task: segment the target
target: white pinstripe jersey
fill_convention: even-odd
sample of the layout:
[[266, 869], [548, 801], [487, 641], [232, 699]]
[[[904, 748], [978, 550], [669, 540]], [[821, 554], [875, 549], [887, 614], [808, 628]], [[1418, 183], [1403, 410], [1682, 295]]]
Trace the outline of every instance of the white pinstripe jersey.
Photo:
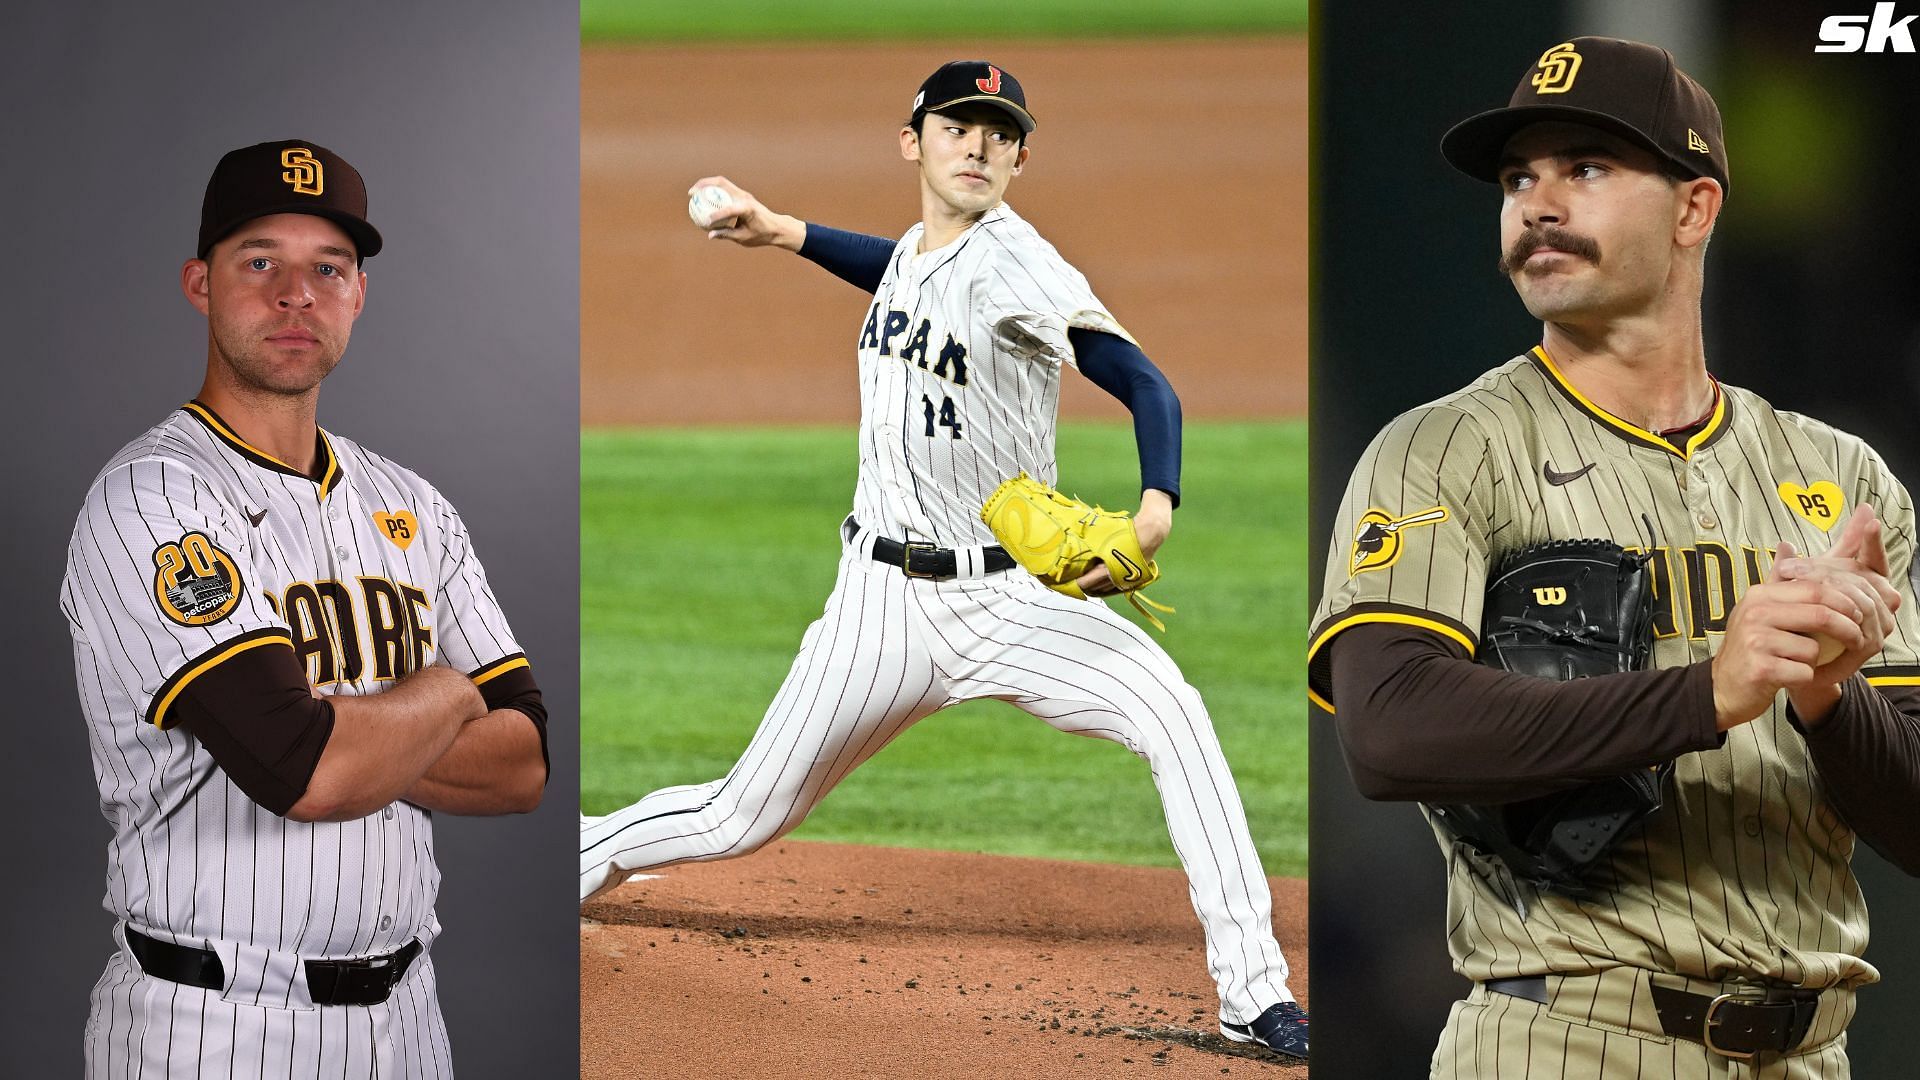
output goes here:
[[1004, 203], [990, 211], [954, 241], [936, 250], [919, 254], [923, 225], [915, 224], [897, 245], [860, 331], [857, 347], [862, 411], [854, 516], [862, 525], [889, 537], [933, 542], [942, 548], [993, 545], [996, 541], [978, 514], [998, 484], [1023, 470], [1048, 483], [1056, 481], [1055, 432], [1061, 365], [1075, 363], [1067, 332], [1070, 327], [1105, 331], [1133, 340], [1093, 294], [1084, 277]]
[[336, 696], [377, 693], [419, 666], [438, 662], [485, 680], [525, 663], [455, 510], [417, 474], [322, 431], [318, 483], [243, 442], [212, 412], [194, 402], [121, 449], [91, 486], [73, 534], [61, 598], [74, 642], [77, 675], [103, 813], [112, 825], [105, 907], [152, 937], [213, 944], [238, 981], [250, 970], [289, 971], [293, 958], [353, 957], [390, 952], [416, 937], [430, 941], [438, 929], [433, 908], [439, 880], [428, 813], [404, 801], [348, 823], [302, 823], [279, 817], [250, 801], [190, 733], [174, 726], [172, 707], [183, 687], [224, 660], [254, 647], [291, 643], [316, 686]]
[[[1881, 653], [1861, 668], [1871, 684], [1920, 683], [1920, 615], [1911, 584], [1916, 511], [1906, 490], [1865, 442], [1811, 418], [1774, 408], [1752, 392], [1725, 385], [1707, 424], [1681, 449], [1599, 408], [1576, 390], [1543, 349], [1496, 368], [1456, 394], [1405, 413], [1381, 431], [1355, 468], [1335, 526], [1310, 647], [1311, 687], [1325, 706], [1328, 643], [1348, 627], [1373, 621], [1420, 626], [1476, 650], [1489, 568], [1514, 552], [1549, 539], [1604, 538], [1636, 551], [1653, 547], [1654, 668], [1679, 667], [1707, 660], [1721, 648], [1731, 608], [1748, 587], [1765, 580], [1782, 539], [1806, 554], [1825, 551], [1848, 511], [1870, 502], [1881, 517], [1892, 580], [1906, 598]], [[1706, 978], [1771, 979], [1818, 987], [1872, 982], [1878, 975], [1861, 956], [1867, 937], [1867, 909], [1849, 863], [1856, 836], [1836, 811], [1804, 741], [1787, 721], [1784, 691], [1765, 715], [1727, 732], [1722, 747], [1679, 757], [1663, 810], [1611, 850], [1589, 880], [1609, 883], [1585, 901], [1548, 893], [1523, 918], [1489, 881], [1484, 867], [1436, 825], [1436, 836], [1449, 855], [1449, 936], [1456, 969], [1471, 979], [1632, 968]]]

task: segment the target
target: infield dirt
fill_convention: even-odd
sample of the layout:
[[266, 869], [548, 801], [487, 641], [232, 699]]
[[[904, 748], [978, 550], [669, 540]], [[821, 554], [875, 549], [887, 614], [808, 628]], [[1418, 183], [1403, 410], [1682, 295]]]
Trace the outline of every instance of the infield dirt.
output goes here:
[[[673, 867], [654, 879], [630, 883], [582, 909], [582, 1077], [833, 1078], [850, 1077], [1118, 1077], [1306, 1076], [1262, 1051], [1232, 1044], [1217, 1034], [1217, 995], [1205, 971], [1204, 946], [1181, 871], [971, 854], [783, 841], [745, 859]], [[1305, 881], [1273, 878], [1277, 932], [1299, 990], [1307, 987]]]
[[[898, 156], [897, 133], [920, 81], [964, 44], [926, 46], [590, 48], [582, 55], [582, 424], [614, 424], [857, 420], [852, 348], [866, 303], [857, 291], [792, 256], [708, 240], [686, 217], [686, 189], [702, 175], [725, 174], [775, 210], [843, 228], [898, 238], [919, 216], [912, 167]], [[980, 49], [1021, 79], [1038, 122], [1027, 167], [1009, 190], [1008, 201], [1062, 252], [1171, 379], [1189, 417], [1259, 418], [1304, 415], [1307, 397], [1307, 49], [1304, 37], [1233, 41], [997, 45]], [[1121, 407], [1082, 379], [1072, 378], [1062, 396], [1062, 416], [1124, 417]]]
[[[775, 209], [844, 228], [897, 237], [918, 217], [910, 166], [900, 160], [895, 135], [921, 78], [955, 55], [983, 53], [1021, 78], [1040, 126], [1008, 201], [1062, 251], [1176, 386], [1188, 418], [1304, 416], [1307, 398], [1307, 46], [1304, 37], [1229, 41], [585, 49], [582, 59], [582, 424], [855, 422], [859, 411], [851, 350], [865, 302], [855, 290], [791, 256], [708, 241], [686, 220], [686, 188], [701, 175], [725, 174]], [[1307, 1075], [1219, 1037], [1201, 933], [1180, 871], [786, 841], [738, 861], [675, 867], [660, 879], [630, 884], [581, 912], [582, 1077], [600, 1077], [1039, 1077]], [[1277, 930], [1304, 1000], [1307, 974], [1305, 881], [1273, 878]], [[1065, 379], [1063, 417], [1125, 417], [1119, 405], [1081, 378]]]

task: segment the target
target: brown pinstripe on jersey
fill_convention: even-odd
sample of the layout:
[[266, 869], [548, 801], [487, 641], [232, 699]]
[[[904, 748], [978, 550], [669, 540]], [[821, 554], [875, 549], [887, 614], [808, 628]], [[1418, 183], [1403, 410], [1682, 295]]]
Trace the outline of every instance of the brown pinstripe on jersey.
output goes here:
[[[373, 694], [427, 662], [447, 664], [486, 688], [515, 681], [528, 667], [455, 509], [420, 476], [341, 437], [318, 433], [316, 476], [309, 476], [246, 444], [206, 406], [190, 402], [121, 450], [97, 478], [76, 521], [61, 598], [73, 638], [81, 711], [87, 722], [102, 811], [111, 824], [104, 905], [117, 919], [150, 936], [212, 948], [223, 954], [228, 986], [218, 993], [169, 983], [157, 991], [124, 950], [115, 952], [95, 990], [87, 1045], [89, 1076], [192, 1075], [203, 1051], [237, 1075], [450, 1075], [446, 1037], [434, 999], [431, 949], [385, 1006], [317, 1008], [307, 1001], [299, 960], [386, 954], [416, 939], [429, 946], [440, 930], [434, 908], [439, 882], [429, 813], [403, 800], [355, 821], [302, 823], [256, 805], [174, 714], [180, 695], [246, 648], [290, 648], [311, 682], [333, 695]], [[156, 584], [157, 554], [188, 535], [199, 536], [230, 568], [211, 618], [182, 622], [176, 601]]]
[[[1819, 553], [1852, 507], [1871, 502], [1883, 518], [1893, 580], [1908, 597], [1882, 653], [1863, 672], [1873, 684], [1913, 684], [1920, 675], [1920, 632], [1909, 577], [1915, 514], [1909, 495], [1864, 442], [1807, 417], [1774, 409], [1752, 393], [1725, 385], [1709, 423], [1681, 449], [1598, 408], [1576, 391], [1542, 349], [1503, 364], [1455, 394], [1403, 414], [1378, 435], [1355, 469], [1336, 524], [1310, 647], [1310, 684], [1317, 703], [1331, 708], [1327, 646], [1343, 629], [1374, 620], [1425, 626], [1474, 650], [1488, 568], [1509, 552], [1548, 539], [1606, 537], [1636, 550], [1653, 547], [1660, 615], [1654, 665], [1671, 668], [1708, 659], [1720, 646], [1728, 612], [1748, 586], [1765, 578], [1780, 540]], [[1598, 972], [1623, 966], [1701, 978], [1771, 978], [1813, 986], [1855, 986], [1878, 978], [1861, 956], [1867, 933], [1866, 909], [1848, 864], [1855, 838], [1828, 801], [1801, 737], [1788, 724], [1783, 694], [1769, 713], [1728, 733], [1721, 748], [1680, 758], [1667, 810], [1616, 850], [1597, 878], [1612, 886], [1585, 902], [1549, 895], [1518, 915], [1477, 860], [1437, 835], [1449, 856], [1449, 941], [1457, 971], [1474, 980], [1529, 974]], [[1446, 518], [1398, 528], [1376, 551], [1358, 550], [1367, 524], [1411, 518], [1438, 506]]]

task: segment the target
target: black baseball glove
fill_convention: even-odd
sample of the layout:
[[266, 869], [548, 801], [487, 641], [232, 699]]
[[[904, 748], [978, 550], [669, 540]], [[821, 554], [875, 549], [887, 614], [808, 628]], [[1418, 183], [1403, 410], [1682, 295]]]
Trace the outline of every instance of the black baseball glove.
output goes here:
[[[1646, 555], [1631, 555], [1609, 540], [1568, 540], [1542, 543], [1510, 555], [1496, 571], [1483, 608], [1481, 662], [1510, 672], [1559, 681], [1646, 668], [1653, 643], [1651, 576]], [[1615, 841], [1659, 809], [1671, 762], [1549, 795], [1502, 805], [1433, 805], [1432, 814], [1459, 840], [1502, 862], [1515, 880], [1542, 889], [1577, 895], [1583, 890], [1582, 875]]]

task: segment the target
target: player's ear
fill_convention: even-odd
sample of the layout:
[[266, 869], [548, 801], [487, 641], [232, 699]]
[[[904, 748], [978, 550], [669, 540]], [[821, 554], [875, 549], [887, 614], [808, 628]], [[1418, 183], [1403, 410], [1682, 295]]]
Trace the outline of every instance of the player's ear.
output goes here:
[[1015, 163], [1012, 169], [1012, 174], [1016, 176], [1019, 175], [1028, 158], [1030, 150], [1023, 141], [1018, 150]]
[[185, 261], [181, 273], [181, 285], [183, 292], [191, 304], [203, 315], [209, 314], [210, 266], [205, 260], [196, 258]]
[[1723, 202], [1723, 192], [1718, 182], [1710, 178], [1699, 177], [1676, 184], [1676, 212], [1675, 243], [1684, 248], [1694, 248], [1706, 241], [1711, 232]]
[[364, 269], [357, 272], [358, 286], [354, 309], [354, 317], [357, 319], [363, 310], [365, 305], [368, 277]]
[[919, 139], [912, 126], [908, 125], [902, 128], [900, 134], [900, 148], [902, 157], [906, 160], [916, 162], [920, 161], [919, 146]]

